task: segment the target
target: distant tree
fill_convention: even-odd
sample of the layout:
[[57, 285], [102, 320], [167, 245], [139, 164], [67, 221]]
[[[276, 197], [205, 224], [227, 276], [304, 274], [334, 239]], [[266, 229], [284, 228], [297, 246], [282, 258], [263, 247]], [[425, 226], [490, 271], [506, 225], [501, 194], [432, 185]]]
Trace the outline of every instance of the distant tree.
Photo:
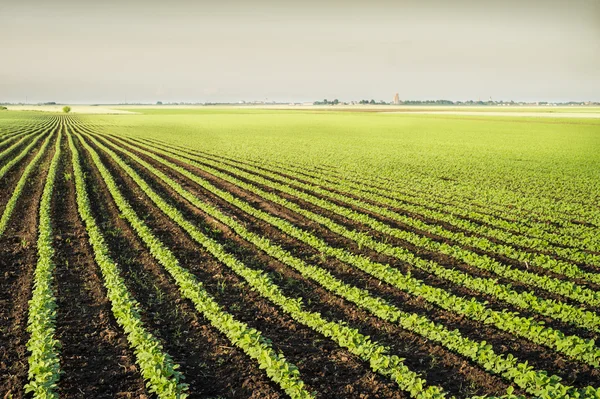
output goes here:
[[371, 99], [369, 103], [370, 104], [376, 104], [375, 100], [373, 99]]
[[339, 100], [338, 99], [334, 99], [332, 103], [334, 105], [335, 105], [339, 104]]
[[162, 105], [164, 104], [160, 101], [158, 101], [157, 100], [156, 105]]
[[63, 112], [65, 113], [69, 113], [71, 111], [71, 107], [67, 106], [64, 106], [62, 109]]

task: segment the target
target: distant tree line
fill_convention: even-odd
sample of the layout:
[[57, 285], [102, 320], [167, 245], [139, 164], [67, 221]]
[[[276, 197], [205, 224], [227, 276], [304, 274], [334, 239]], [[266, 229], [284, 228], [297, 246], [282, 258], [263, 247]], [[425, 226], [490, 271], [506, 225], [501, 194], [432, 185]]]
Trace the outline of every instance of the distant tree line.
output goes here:
[[364, 99], [359, 101], [359, 104], [363, 104], [380, 105], [385, 105], [390, 104], [386, 102], [382, 100], [381, 100], [378, 102], [373, 99], [369, 100], [364, 100]]
[[341, 102], [337, 99], [332, 100], [334, 101], [330, 101], [326, 99], [322, 100], [324, 101], [316, 101], [312, 104], [317, 105], [337, 105]]

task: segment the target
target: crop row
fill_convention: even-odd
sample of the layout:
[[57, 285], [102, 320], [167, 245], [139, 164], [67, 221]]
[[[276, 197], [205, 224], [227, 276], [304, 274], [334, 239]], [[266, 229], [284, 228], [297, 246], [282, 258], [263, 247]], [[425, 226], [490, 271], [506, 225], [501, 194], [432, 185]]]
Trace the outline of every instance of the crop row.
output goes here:
[[426, 386], [425, 381], [407, 367], [399, 357], [387, 354], [385, 347], [375, 342], [355, 329], [348, 327], [345, 323], [327, 320], [318, 313], [304, 310], [300, 299], [294, 299], [286, 296], [276, 284], [263, 272], [249, 268], [236, 258], [225, 250], [221, 244], [203, 234], [194, 224], [187, 220], [179, 210], [170, 205], [150, 187], [148, 183], [144, 180], [114, 152], [101, 144], [91, 137], [92, 142], [108, 154], [136, 183], [161, 211], [181, 227], [196, 241], [217, 259], [241, 277], [255, 290], [262, 296], [272, 302], [298, 322], [333, 340], [340, 346], [345, 348], [368, 363], [375, 372], [388, 377], [399, 385], [401, 389], [409, 392], [413, 397], [424, 398], [439, 398], [445, 395], [440, 387], [434, 386]]
[[[6, 173], [22, 159], [26, 157], [29, 152], [37, 143], [41, 138], [49, 132], [51, 132], [56, 129], [57, 123], [46, 128], [40, 132], [32, 133], [31, 136], [33, 136], [33, 140], [15, 156], [5, 163], [0, 169], [0, 179], [3, 178]], [[12, 147], [13, 147], [10, 152], [14, 149], [18, 147], [21, 143], [15, 143]]]
[[[428, 261], [417, 257], [397, 246], [391, 254], [412, 265], [462, 286], [491, 295], [522, 308], [596, 331], [600, 328], [600, 319], [595, 313], [581, 309], [565, 303], [542, 299], [529, 292], [517, 292], [507, 285], [499, 284], [496, 280], [472, 277], [468, 274], [441, 266], [432, 261]], [[185, 159], [188, 164], [208, 171], [212, 174], [257, 194], [266, 199], [278, 203], [323, 225], [333, 231], [364, 245], [372, 245], [377, 250], [384, 251], [388, 250], [388, 244], [376, 242], [364, 234], [349, 230], [325, 217], [306, 210], [272, 193], [267, 192], [224, 173], [189, 159]], [[376, 264], [361, 256], [354, 260], [354, 255], [340, 249], [331, 249], [323, 242], [309, 233], [297, 229], [289, 223], [284, 223], [280, 219], [266, 213], [254, 210], [255, 216], [276, 226], [285, 232], [321, 251], [326, 248], [331, 251], [332, 255], [343, 261], [347, 257], [353, 265], [360, 267], [365, 264]], [[153, 148], [154, 152], [175, 156], [159, 148]], [[206, 185], [209, 191], [214, 190], [214, 186]], [[380, 264], [378, 268], [388, 267]], [[423, 284], [419, 280], [418, 285]], [[373, 269], [371, 265], [368, 269]]]
[[35, 131], [39, 129], [52, 124], [57, 118], [49, 118], [39, 121], [31, 122], [27, 124], [21, 123], [14, 126], [8, 127], [8, 131], [0, 135], [0, 144], [4, 145], [15, 140], [15, 139], [24, 135]]
[[135, 212], [120, 191], [111, 174], [103, 164], [95, 150], [84, 141], [79, 139], [90, 155], [95, 166], [100, 173], [121, 214], [130, 224], [148, 248], [152, 254], [174, 279], [178, 286], [183, 297], [191, 301], [199, 312], [218, 330], [226, 336], [232, 344], [242, 349], [248, 356], [257, 361], [259, 365], [273, 381], [277, 382], [291, 398], [311, 398], [311, 394], [305, 389], [296, 366], [287, 361], [283, 356], [275, 352], [268, 341], [261, 334], [258, 330], [251, 328], [246, 324], [235, 319], [230, 313], [226, 312], [203, 287], [202, 283], [196, 279], [194, 275], [182, 267], [177, 259], [173, 254], [151, 231]]
[[[575, 265], [557, 260], [547, 255], [528, 253], [507, 246], [494, 243], [484, 238], [449, 231], [440, 226], [428, 224], [418, 219], [399, 214], [386, 209], [333, 193], [323, 188], [306, 185], [302, 185], [302, 189], [308, 190], [308, 186], [325, 198], [320, 198], [303, 191], [294, 188], [288, 184], [283, 184], [246, 172], [242, 169], [230, 167], [208, 159], [188, 155], [188, 157], [262, 185], [270, 187], [346, 217], [352, 220], [366, 225], [378, 231], [404, 240], [412, 244], [431, 251], [444, 253], [470, 265], [493, 272], [503, 277], [524, 283], [532, 284], [540, 288], [548, 287], [551, 291], [585, 303], [592, 301], [590, 305], [596, 305], [595, 301], [600, 300], [600, 295], [569, 282], [561, 282], [547, 276], [539, 276], [533, 273], [505, 266], [488, 256], [479, 254], [456, 245], [449, 245], [405, 230], [394, 228], [366, 214], [335, 204], [332, 200], [360, 207], [394, 219], [410, 227], [454, 241], [464, 245], [487, 250], [525, 263], [529, 261], [534, 265], [570, 277], [582, 279], [600, 285], [600, 274], [585, 272]], [[181, 152], [173, 150], [177, 155], [182, 156]]]
[[[59, 354], [59, 343], [55, 337], [56, 300], [52, 286], [54, 268], [54, 250], [52, 246], [53, 234], [51, 215], [51, 205], [61, 152], [62, 132], [59, 131], [55, 146], [55, 151], [50, 164], [40, 202], [39, 211], [37, 250], [38, 257], [34, 275], [34, 284], [32, 297], [29, 303], [27, 331], [31, 334], [26, 347], [30, 353], [28, 360], [29, 366], [29, 381], [25, 388], [25, 392], [32, 392], [33, 397], [37, 399], [52, 399], [59, 398], [55, 388], [60, 375]], [[45, 150], [44, 146], [39, 153], [40, 154]], [[34, 159], [30, 165], [35, 163]]]
[[[506, 208], [520, 211], [526, 219], [534, 218], [540, 216], [551, 221], [557, 220], [569, 225], [585, 223], [596, 227], [600, 227], [600, 218], [594, 208], [594, 200], [589, 196], [579, 198], [575, 201], [556, 201], [565, 195], [571, 198], [577, 198], [578, 190], [571, 187], [552, 184], [553, 189], [552, 193], [545, 192], [541, 195], [529, 191], [527, 196], [522, 196], [520, 184], [527, 178], [532, 185], [537, 183], [537, 179], [533, 176], [524, 174], [519, 177], [518, 172], [513, 170], [516, 174], [502, 175], [501, 179], [513, 178], [519, 183], [505, 182], [509, 184], [492, 185], [484, 187], [470, 181], [458, 180], [444, 181], [443, 177], [432, 171], [417, 167], [408, 163], [404, 163], [408, 168], [402, 170], [402, 176], [387, 168], [370, 171], [369, 177], [389, 187], [406, 189], [408, 183], [411, 191], [426, 192], [430, 195], [440, 194], [441, 198], [457, 198], [463, 202], [473, 202], [485, 208], [492, 207], [501, 211]], [[337, 164], [327, 167], [344, 176], [350, 176], [365, 175], [363, 170], [357, 169], [351, 164]], [[287, 164], [298, 163], [302, 164], [302, 160], [283, 156], [279, 158], [285, 160]], [[593, 179], [589, 179], [591, 184], [595, 184]], [[324, 164], [321, 159], [318, 164]]]
[[88, 234], [88, 238], [94, 253], [96, 262], [99, 266], [111, 305], [113, 314], [118, 324], [122, 327], [135, 354], [137, 363], [150, 391], [162, 399], [186, 398], [187, 385], [182, 382], [182, 374], [177, 370], [178, 366], [164, 350], [159, 340], [150, 333], [144, 326], [140, 314], [139, 305], [129, 292], [120, 274], [118, 267], [110, 257], [109, 250], [101, 231], [93, 215], [78, 151], [73, 141], [72, 135], [68, 133], [68, 141], [72, 159], [76, 189], [76, 199], [79, 213]]
[[[424, 191], [418, 193], [412, 186], [410, 192], [400, 188], [393, 188], [388, 184], [375, 184], [372, 178], [342, 176], [333, 171], [324, 171], [295, 164], [289, 164], [282, 162], [273, 162], [269, 163], [250, 160], [241, 161], [203, 152], [203, 154], [215, 158], [236, 163], [240, 165], [253, 165], [268, 172], [276, 170], [281, 177], [284, 171], [286, 175], [299, 176], [313, 184], [331, 189], [350, 191], [359, 196], [365, 193], [375, 194], [410, 205], [422, 206], [432, 210], [436, 210], [458, 216], [463, 219], [470, 220], [478, 224], [486, 224], [516, 234], [539, 238], [535, 243], [545, 249], [563, 248], [554, 246], [550, 242], [565, 244], [567, 241], [574, 247], [579, 247], [581, 237], [588, 237], [592, 234], [594, 229], [584, 225], [549, 217], [542, 221], [528, 220], [532, 218], [531, 212], [525, 213], [515, 213], [511, 208], [501, 207], [496, 210], [474, 210], [474, 203], [472, 198], [469, 202], [462, 202], [455, 197], [445, 197], [439, 192], [432, 193]], [[579, 252], [575, 251], [563, 251], [570, 256], [577, 257]], [[508, 220], [507, 216], [514, 214], [513, 218]]]
[[518, 247], [529, 248], [558, 254], [563, 257], [577, 262], [598, 264], [598, 257], [593, 257], [590, 253], [579, 249], [583, 243], [593, 243], [597, 239], [594, 228], [579, 224], [572, 224], [567, 228], [557, 228], [554, 221], [547, 223], [531, 223], [533, 227], [523, 223], [523, 219], [517, 221], [471, 211], [462, 211], [452, 203], [446, 204], [438, 204], [433, 201], [422, 199], [406, 193], [396, 191], [387, 193], [366, 187], [366, 183], [355, 183], [332, 179], [317, 172], [315, 177], [307, 179], [309, 183], [318, 186], [323, 186], [325, 182], [327, 188], [336, 190], [342, 193], [349, 193], [363, 199], [369, 199], [373, 202], [386, 205], [392, 208], [402, 208], [409, 207], [412, 213], [429, 212], [431, 217], [436, 217], [437, 211], [447, 215], [444, 221], [466, 232], [474, 232]]
[[[39, 128], [30, 133], [29, 133], [13, 144], [7, 148], [0, 152], [0, 160], [5, 158], [16, 149], [20, 147], [24, 143], [32, 136], [36, 137], [36, 141], [39, 136], [41, 131], [42, 135], [44, 133], [52, 130], [52, 128], [56, 126], [56, 123], [49, 126], [42, 130]], [[0, 178], [4, 176], [4, 175], [12, 165], [7, 167], [5, 164], [0, 171]], [[29, 149], [33, 146], [27, 146], [26, 149]]]
[[[513, 381], [520, 387], [533, 394], [539, 395], [559, 393], [565, 395], [574, 390], [559, 383], [559, 377], [549, 376], [544, 372], [535, 372], [531, 366], [521, 363], [511, 355], [505, 356], [496, 354], [490, 345], [484, 342], [477, 342], [462, 336], [458, 330], [452, 331], [439, 324], [434, 323], [426, 317], [404, 312], [380, 298], [374, 297], [369, 291], [352, 286], [341, 281], [322, 268], [308, 265], [268, 239], [251, 232], [232, 218], [225, 215], [216, 208], [200, 200], [193, 194], [159, 170], [120, 146], [119, 150], [156, 176], [192, 204], [229, 227], [240, 236], [274, 258], [295, 269], [307, 278], [312, 279], [325, 288], [365, 309], [381, 319], [399, 324], [403, 328], [414, 332], [439, 343], [452, 350], [476, 362], [483, 368]], [[194, 175], [172, 163], [164, 160], [160, 162], [194, 181]]]
[[[405, 200], [383, 197], [378, 192], [362, 196], [370, 202], [352, 197], [339, 191], [331, 190], [331, 187], [322, 187], [314, 180], [307, 183], [256, 167], [236, 165], [232, 162], [225, 162], [217, 157], [210, 157], [203, 155], [200, 161], [225, 169], [244, 177], [251, 176], [255, 179], [259, 178], [265, 184], [313, 203], [320, 200], [316, 205], [331, 204], [331, 199], [343, 203], [345, 207], [352, 206], [370, 211], [421, 231], [438, 236], [481, 251], [486, 251], [501, 255], [524, 264], [529, 264], [571, 277], [585, 279], [600, 285], [600, 274], [585, 272], [575, 265], [557, 259], [549, 254], [530, 252], [535, 249], [556, 254], [573, 261], [593, 265], [600, 265], [600, 256], [569, 248], [553, 246], [540, 239], [519, 238], [503, 230], [494, 229], [459, 218], [450, 213], [442, 213], [422, 205], [411, 204]], [[439, 225], [421, 221], [418, 217], [424, 217], [430, 220], [448, 223], [469, 233], [450, 231]], [[386, 205], [392, 206], [396, 209], [409, 212], [417, 217], [409, 217], [400, 212], [394, 211], [380, 204], [382, 198], [386, 201]], [[337, 186], [356, 195], [356, 189], [338, 182]], [[363, 217], [358, 221], [364, 223], [373, 219]], [[516, 245], [516, 247], [499, 243], [508, 242]], [[191, 155], [189, 151], [183, 151], [196, 159], [201, 157]], [[321, 198], [308, 194], [312, 192], [318, 194]], [[338, 206], [334, 211], [339, 212], [342, 207]], [[160, 144], [165, 147], [174, 148], [166, 144]], [[259, 175], [268, 176], [267, 181]], [[301, 198], [297, 193], [305, 194]], [[479, 235], [472, 237], [473, 232]], [[529, 248], [523, 251], [520, 247]], [[581, 243], [581, 237], [576, 242]]]
[[[217, 188], [205, 180], [195, 176], [193, 180], [204, 188], [251, 215], [267, 222], [289, 235], [309, 245], [325, 255], [334, 257], [360, 269], [387, 283], [413, 295], [421, 297], [443, 308], [495, 326], [512, 333], [550, 347], [582, 361], [592, 364], [598, 364], [600, 357], [600, 351], [591, 340], [587, 340], [574, 336], [566, 336], [559, 331], [546, 327], [532, 319], [520, 317], [515, 313], [505, 311], [499, 312], [488, 308], [485, 304], [473, 299], [469, 301], [451, 294], [439, 288], [431, 287], [412, 277], [404, 275], [397, 269], [375, 262], [363, 256], [353, 254], [342, 248], [334, 248], [328, 245], [324, 241], [284, 220], [254, 208], [230, 194]], [[582, 313], [575, 318], [569, 315], [578, 310], [577, 308], [570, 309], [568, 304], [549, 302], [543, 310], [550, 315], [560, 312], [559, 316], [565, 319], [569, 318], [590, 328], [596, 328], [592, 312]], [[458, 284], [483, 284], [482, 279], [466, 280], [469, 276], [465, 274]], [[136, 146], [136, 150], [158, 160], [155, 155]], [[507, 301], [513, 300], [518, 293], [508, 293]], [[492, 282], [489, 288], [500, 287], [497, 283]], [[190, 161], [190, 165], [202, 167]], [[162, 151], [157, 148], [153, 148], [157, 153]], [[457, 272], [444, 269], [452, 273]], [[523, 294], [522, 298], [529, 298]], [[538, 299], [541, 304], [546, 303]], [[582, 319], [582, 315], [588, 318]], [[533, 294], [528, 294], [533, 298]]]
[[37, 153], [25, 168], [18, 181], [9, 200], [6, 204], [0, 220], [0, 236], [2, 236], [8, 227], [9, 222], [12, 215], [23, 190], [28, 181], [30, 175], [34, 172], [37, 165], [42, 158], [49, 144], [53, 134], [49, 134], [46, 138]]

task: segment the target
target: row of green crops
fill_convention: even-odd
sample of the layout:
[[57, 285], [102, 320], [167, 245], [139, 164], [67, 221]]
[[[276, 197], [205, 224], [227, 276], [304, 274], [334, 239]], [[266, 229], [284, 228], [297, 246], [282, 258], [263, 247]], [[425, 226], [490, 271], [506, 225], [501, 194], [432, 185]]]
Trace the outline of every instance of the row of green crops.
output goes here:
[[249, 356], [257, 361], [259, 365], [273, 381], [277, 382], [291, 398], [309, 398], [313, 396], [305, 390], [297, 368], [282, 356], [275, 352], [260, 332], [237, 320], [230, 314], [224, 311], [204, 289], [201, 282], [196, 279], [193, 274], [181, 267], [179, 262], [173, 254], [150, 230], [147, 226], [138, 216], [121, 193], [109, 171], [102, 163], [96, 152], [84, 141], [80, 138], [83, 145], [90, 154], [95, 166], [99, 171], [122, 215], [129, 222], [155, 258], [160, 262], [178, 284], [182, 296], [190, 300], [201, 314], [208, 319], [213, 326], [228, 337], [232, 344], [239, 347]]
[[[268, 111], [240, 116], [236, 111], [186, 115], [182, 115], [66, 116], [0, 116], [0, 180], [15, 167], [23, 168], [9, 192], [0, 222], [0, 238], [5, 231], [27, 186], [55, 143], [39, 207], [37, 262], [28, 314], [29, 380], [24, 389], [35, 398], [58, 398], [61, 371], [60, 344], [55, 335], [56, 302], [53, 279], [54, 263], [52, 205], [63, 144], [68, 146], [78, 209], [116, 321], [125, 334], [150, 394], [171, 399], [193, 395], [175, 361], [166, 353], [160, 341], [142, 321], [146, 317], [113, 257], [104, 236], [109, 232], [96, 220], [88, 192], [102, 187], [153, 258], [161, 265], [179, 289], [179, 293], [210, 325], [257, 364], [290, 398], [318, 398], [295, 365], [260, 330], [236, 319], [177, 258], [178, 248], [171, 248], [136, 209], [137, 194], [129, 199], [117, 181], [134, 182], [130, 189], [145, 196], [142, 200], [179, 226], [176, 230], [195, 241], [198, 249], [241, 278], [244, 285], [297, 322], [336, 343], [414, 398], [449, 398], [444, 382], [434, 385], [402, 359], [343, 319], [337, 320], [309, 309], [314, 303], [286, 294], [288, 287], [271, 278], [272, 267], [266, 261], [247, 263], [218, 238], [212, 238], [186, 214], [191, 206], [218, 222], [216, 229], [234, 233], [251, 250], [299, 273], [309, 286], [320, 287], [361, 310], [463, 357], [471, 366], [503, 378], [511, 385], [502, 399], [547, 398], [600, 399], [600, 389], [577, 376], [577, 370], [558, 370], [560, 362], [593, 374], [600, 366], [600, 349], [594, 339], [600, 331], [600, 254], [599, 213], [593, 167], [600, 166], [600, 158], [588, 151], [575, 160], [577, 145], [597, 143], [586, 124], [556, 130], [573, 132], [570, 145], [554, 134], [529, 156], [507, 144], [491, 150], [488, 142], [465, 149], [448, 138], [464, 137], [457, 132], [431, 134], [444, 141], [445, 154], [431, 138], [401, 136], [405, 142], [398, 141], [391, 126], [412, 130], [425, 118], [358, 115], [303, 115]], [[472, 325], [484, 324], [534, 343], [534, 352], [557, 351], [554, 365], [547, 358], [534, 367], [519, 356], [531, 355], [532, 348], [487, 343], [488, 337], [470, 330]], [[414, 300], [426, 304], [415, 310], [385, 296], [389, 289], [406, 292]], [[367, 288], [329, 268], [329, 261], [371, 281]], [[445, 312], [423, 314], [432, 305], [471, 320], [465, 324], [447, 318]], [[404, 268], [437, 277], [430, 283], [414, 277]], [[400, 261], [403, 270], [379, 261], [378, 254]], [[454, 268], [426, 254], [441, 254], [462, 267]], [[435, 127], [468, 126], [449, 117]], [[507, 157], [525, 158], [527, 167], [519, 167]], [[551, 128], [531, 123], [532, 135]], [[351, 120], [343, 134], [336, 130], [341, 120]], [[467, 132], [468, 144], [483, 132]], [[314, 231], [299, 220], [327, 229]], [[86, 176], [84, 168], [91, 168], [99, 177]], [[459, 154], [473, 157], [451, 163]], [[528, 140], [524, 134], [514, 140], [522, 144]], [[375, 284], [388, 286], [381, 295]], [[282, 236], [268, 236], [274, 227]], [[350, 249], [333, 242], [351, 242]], [[311, 263], [319, 255], [323, 266]], [[489, 177], [476, 175], [490, 169]], [[526, 316], [510, 310], [522, 308]]]
[[26, 392], [32, 392], [34, 399], [51, 399], [58, 398], [56, 387], [60, 369], [58, 352], [59, 344], [55, 336], [56, 300], [52, 286], [54, 265], [53, 233], [51, 213], [51, 205], [61, 152], [62, 131], [59, 131], [55, 146], [55, 151], [47, 175], [39, 207], [39, 221], [37, 247], [38, 257], [35, 271], [32, 297], [29, 303], [27, 331], [31, 334], [26, 348], [31, 352], [28, 359], [29, 365], [29, 382], [25, 387]]
[[598, 212], [594, 210], [600, 188], [596, 173], [600, 143], [597, 133], [600, 124], [595, 120], [500, 118], [479, 117], [467, 119], [449, 116], [322, 112], [318, 113], [277, 110], [259, 113], [246, 110], [238, 112], [216, 113], [209, 110], [191, 110], [183, 114], [166, 110], [128, 117], [97, 117], [89, 118], [97, 127], [110, 126], [112, 133], [130, 134], [146, 138], [166, 139], [171, 143], [237, 159], [248, 159], [267, 164], [277, 161], [313, 169], [317, 166], [333, 171], [342, 176], [359, 176], [368, 181], [384, 180], [412, 195], [421, 191], [434, 198], [451, 198], [466, 203], [497, 204], [499, 209], [515, 209], [527, 219], [541, 213], [571, 224], [598, 221]]
[[345, 323], [327, 320], [318, 313], [304, 310], [300, 300], [287, 297], [275, 283], [265, 273], [249, 268], [236, 258], [225, 250], [221, 244], [203, 234], [194, 224], [187, 220], [179, 210], [170, 205], [160, 196], [129, 166], [125, 163], [111, 150], [107, 148], [94, 139], [90, 140], [112, 157], [115, 161], [138, 185], [163, 213], [179, 225], [196, 241], [216, 258], [245, 280], [249, 285], [261, 295], [276, 305], [295, 320], [322, 334], [366, 361], [375, 372], [387, 376], [416, 398], [437, 398], [445, 395], [439, 386], [426, 386], [425, 381], [407, 367], [398, 356], [386, 354], [386, 348], [375, 342], [355, 329], [348, 327]]
[[[27, 156], [30, 151], [44, 135], [54, 130], [54, 127], [51, 126], [41, 131], [37, 131], [36, 133], [32, 133], [33, 140], [20, 152], [16, 156], [12, 158], [3, 165], [0, 169], [0, 179], [4, 177], [8, 171], [22, 159]], [[19, 142], [14, 144], [5, 151], [7, 155], [15, 149], [19, 147], [21, 143]], [[25, 140], [30, 137], [25, 137], [24, 140]]]
[[160, 399], [181, 399], [186, 397], [187, 386], [182, 380], [182, 374], [177, 370], [178, 366], [164, 350], [160, 342], [144, 327], [140, 314], [139, 305], [129, 292], [120, 274], [118, 267], [110, 257], [109, 250], [101, 231], [93, 216], [87, 190], [79, 153], [73, 141], [72, 134], [68, 133], [68, 140], [71, 153], [76, 187], [76, 197], [79, 213], [84, 223], [96, 261], [100, 268], [109, 299], [111, 303], [113, 314], [118, 324], [122, 327], [135, 354], [137, 363], [151, 393], [155, 393]]
[[[34, 172], [37, 165], [43, 157], [52, 137], [53, 133], [51, 133], [46, 138], [37, 153], [25, 168], [14, 189], [12, 195], [6, 204], [0, 220], [0, 236], [2, 236], [8, 227], [9, 222], [12, 215], [25, 186], [28, 182], [30, 175]], [[5, 166], [13, 165], [26, 156], [29, 150], [37, 141], [36, 139], [20, 154], [8, 162]], [[38, 136], [39, 139], [42, 136]]]
[[[562, 385], [559, 378], [535, 371], [531, 366], [524, 365], [511, 355], [507, 357], [496, 354], [490, 345], [484, 342], [476, 342], [462, 336], [458, 330], [450, 331], [443, 326], [432, 322], [423, 316], [405, 313], [380, 298], [373, 297], [369, 292], [344, 283], [323, 269], [308, 265], [280, 247], [272, 243], [265, 237], [252, 233], [233, 219], [224, 215], [214, 207], [202, 201], [166, 175], [123, 147], [117, 149], [152, 173], [195, 206], [234, 230], [240, 236], [268, 254], [300, 272], [304, 276], [313, 280], [327, 289], [367, 310], [381, 319], [397, 323], [405, 329], [415, 332], [427, 338], [440, 343], [450, 349], [476, 362], [483, 368], [512, 380], [520, 387], [535, 395], [556, 394], [576, 394], [577, 390]], [[192, 180], [196, 180], [195, 176], [186, 170], [163, 159], [155, 158], [160, 162]]]
[[[527, 229], [518, 223], [489, 217], [477, 218], [472, 214], [455, 215], [460, 213], [452, 206], [444, 207], [439, 211], [430, 203], [416, 203], [415, 198], [407, 195], [401, 196], [394, 192], [392, 198], [383, 195], [379, 192], [360, 190], [361, 186], [345, 184], [337, 181], [327, 181], [327, 186], [321, 186], [322, 182], [317, 179], [310, 179], [305, 182], [297, 178], [283, 176], [273, 170], [268, 170], [263, 166], [251, 166], [237, 162], [232, 162], [213, 155], [202, 154], [202, 161], [217, 165], [221, 168], [247, 171], [255, 176], [266, 177], [273, 188], [284, 186], [290, 189], [294, 187], [307, 192], [317, 194], [326, 199], [331, 199], [384, 216], [411, 227], [475, 248], [506, 256], [510, 258], [544, 268], [548, 268], [558, 273], [567, 273], [571, 277], [587, 278], [576, 268], [571, 272], [572, 266], [565, 262], [558, 261], [551, 256], [533, 253], [528, 250], [544, 251], [580, 263], [600, 265], [600, 256], [565, 246], [577, 246], [597, 238], [596, 230], [579, 226], [574, 236], [558, 234], [537, 228]], [[194, 156], [198, 159], [198, 153], [172, 146], [167, 143], [153, 141], [163, 147], [178, 150], [189, 156]], [[443, 223], [462, 232], [454, 233], [432, 223]], [[432, 222], [426, 223], [419, 221], [421, 217]], [[347, 194], [359, 197], [358, 201]], [[509, 243], [510, 245], [497, 244], [499, 242]], [[407, 212], [414, 217], [404, 216]], [[488, 225], [495, 225], [499, 228], [493, 228]], [[520, 250], [521, 246], [529, 251]]]
[[[356, 267], [393, 286], [401, 289], [413, 295], [421, 297], [443, 308], [495, 326], [501, 329], [554, 349], [592, 365], [598, 364], [600, 357], [600, 351], [592, 340], [587, 340], [574, 336], [567, 336], [532, 319], [519, 316], [510, 312], [493, 310], [475, 299], [469, 300], [455, 296], [439, 288], [431, 287], [412, 277], [404, 275], [398, 270], [389, 266], [374, 262], [363, 256], [353, 254], [342, 248], [334, 248], [328, 245], [324, 241], [284, 220], [254, 208], [229, 193], [219, 189], [197, 176], [193, 180], [206, 189], [246, 212], [273, 225], [285, 233], [309, 245], [325, 255], [331, 256]], [[502, 299], [514, 302], [518, 299], [521, 306], [534, 310], [542, 310], [545, 314], [567, 319], [593, 329], [597, 329], [595, 313], [582, 311], [567, 304], [541, 300], [530, 293], [517, 294], [491, 280], [475, 278], [463, 273], [440, 267], [449, 277], [458, 276], [453, 280], [459, 284], [482, 290], [486, 289], [496, 294], [503, 294]], [[137, 150], [157, 159], [155, 155], [136, 146]], [[203, 167], [194, 163], [190, 161], [191, 165]], [[578, 311], [577, 317], [573, 317], [573, 313]], [[157, 153], [163, 150], [154, 148]], [[269, 194], [263, 193], [267, 199]], [[537, 307], [532, 305], [540, 303]]]
[[[275, 183], [242, 171], [223, 173], [219, 169], [227, 170], [227, 166], [221, 166], [217, 163], [202, 159], [202, 165], [194, 161], [196, 166], [203, 168], [211, 174], [286, 207], [291, 210], [328, 227], [333, 231], [355, 241], [359, 244], [396, 258], [439, 276], [447, 275], [447, 270], [433, 262], [427, 262], [413, 255], [410, 251], [375, 240], [368, 234], [352, 231], [324, 216], [308, 210], [273, 193], [262, 190], [258, 186], [241, 181], [236, 175], [250, 181], [285, 192], [358, 222], [362, 223], [379, 231], [404, 240], [414, 245], [451, 256], [471, 266], [496, 273], [500, 276], [522, 283], [528, 284], [581, 302], [593, 306], [600, 304], [600, 294], [592, 290], [570, 282], [513, 268], [502, 264], [487, 256], [478, 254], [461, 247], [438, 242], [411, 232], [391, 227], [367, 215], [363, 214], [280, 184]], [[600, 281], [600, 274], [585, 273], [572, 264], [568, 268], [549, 265], [553, 272], [557, 269], [581, 278], [588, 278], [592, 282]], [[172, 154], [182, 157], [181, 152], [171, 150]], [[427, 225], [420, 221], [415, 221], [414, 224]], [[436, 226], [435, 230], [445, 231], [443, 228]], [[472, 241], [478, 241], [482, 238], [473, 237]], [[514, 293], [504, 296], [509, 299]], [[450, 235], [459, 234], [446, 231]], [[189, 156], [184, 159], [193, 161]], [[580, 319], [571, 317], [576, 321]]]
[[[456, 198], [440, 198], [441, 193], [416, 193], [414, 189], [400, 188], [393, 189], [386, 185], [373, 183], [379, 176], [367, 179], [359, 176], [353, 177], [341, 176], [334, 171], [315, 168], [310, 169], [299, 165], [280, 162], [267, 163], [250, 160], [242, 161], [204, 152], [199, 153], [222, 162], [244, 167], [252, 166], [266, 172], [274, 172], [277, 178], [292, 176], [294, 183], [300, 179], [311, 184], [344, 194], [351, 194], [363, 199], [369, 197], [377, 203], [404, 210], [408, 206], [411, 213], [418, 215], [429, 210], [443, 212], [444, 222], [467, 231], [472, 231], [509, 242], [549, 250], [558, 250], [563, 251], [564, 256], [571, 257], [581, 260], [580, 256], [590, 255], [575, 248], [563, 248], [559, 245], [581, 246], [581, 240], [591, 240], [595, 236], [593, 227], [574, 223], [555, 217], [547, 217], [541, 221], [534, 220], [531, 214], [515, 213], [513, 208], [503, 207], [490, 209], [474, 206], [473, 202], [461, 202]], [[142, 138], [143, 140], [180, 149], [184, 149], [155, 139]], [[185, 150], [192, 155], [198, 155], [198, 151]], [[493, 228], [482, 229], [481, 224], [488, 225]], [[537, 238], [528, 240], [527, 236]], [[431, 217], [436, 215], [429, 212]]]

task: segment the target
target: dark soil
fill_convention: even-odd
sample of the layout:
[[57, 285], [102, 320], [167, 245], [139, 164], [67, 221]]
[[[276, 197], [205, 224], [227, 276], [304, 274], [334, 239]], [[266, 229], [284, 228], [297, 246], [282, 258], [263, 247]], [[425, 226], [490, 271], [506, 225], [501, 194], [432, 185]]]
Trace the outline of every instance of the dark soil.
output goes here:
[[53, 197], [53, 209], [55, 261], [55, 292], [58, 306], [56, 329], [57, 339], [61, 342], [60, 361], [63, 373], [59, 382], [59, 393], [60, 397], [77, 398], [140, 398], [148, 396], [143, 379], [135, 363], [135, 356], [128, 343], [125, 335], [114, 319], [99, 268], [95, 262], [84, 226], [78, 214], [70, 152], [65, 137], [62, 144], [62, 160]]
[[[8, 228], [0, 239], [0, 397], [23, 398], [23, 385], [27, 382], [28, 365], [26, 345], [29, 335], [26, 331], [28, 313], [28, 302], [31, 297], [33, 274], [37, 260], [37, 251], [36, 247], [37, 237], [38, 207], [45, 180], [46, 174], [53, 151], [52, 146], [54, 140], [52, 140], [46, 153], [29, 179], [22, 192], [11, 219]], [[0, 187], [0, 198], [7, 200], [12, 194], [14, 186], [4, 186]], [[19, 165], [25, 165], [35, 154], [41, 143], [31, 153], [21, 161]], [[9, 179], [15, 183], [18, 178]], [[16, 164], [14, 169], [19, 169]]]

